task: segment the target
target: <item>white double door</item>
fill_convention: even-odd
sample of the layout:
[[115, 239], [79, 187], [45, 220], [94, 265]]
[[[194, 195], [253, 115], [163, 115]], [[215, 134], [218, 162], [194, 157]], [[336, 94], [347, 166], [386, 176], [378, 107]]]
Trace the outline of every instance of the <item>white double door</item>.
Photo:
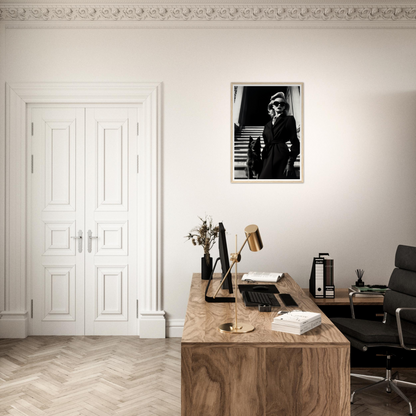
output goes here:
[[140, 107], [85, 107], [71, 106], [52, 107], [35, 105], [28, 108], [31, 134], [29, 149], [32, 157], [32, 170], [30, 174], [29, 245], [29, 271], [32, 295], [32, 315], [30, 333], [35, 335], [138, 335], [137, 312], [137, 229], [138, 217], [137, 185], [138, 123], [140, 116]]

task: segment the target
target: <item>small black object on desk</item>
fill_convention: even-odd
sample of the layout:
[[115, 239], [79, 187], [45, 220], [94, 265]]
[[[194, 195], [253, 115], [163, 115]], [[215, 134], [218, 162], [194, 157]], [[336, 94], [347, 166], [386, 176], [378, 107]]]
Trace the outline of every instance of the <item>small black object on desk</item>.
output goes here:
[[257, 307], [260, 305], [267, 305], [279, 307], [280, 305], [277, 299], [274, 294], [270, 293], [257, 292], [251, 291], [242, 291], [242, 295], [245, 306], [253, 306]]
[[366, 284], [362, 281], [363, 273], [364, 275], [364, 270], [360, 269], [358, 269], [354, 272], [356, 272], [358, 279], [356, 282], [355, 286], [360, 287], [366, 286], [364, 285]]
[[277, 285], [271, 284], [239, 284], [238, 286], [241, 293], [245, 291], [265, 293], [279, 293], [279, 291], [276, 286]]
[[279, 295], [285, 306], [289, 307], [292, 306], [299, 306], [290, 294], [281, 294]]

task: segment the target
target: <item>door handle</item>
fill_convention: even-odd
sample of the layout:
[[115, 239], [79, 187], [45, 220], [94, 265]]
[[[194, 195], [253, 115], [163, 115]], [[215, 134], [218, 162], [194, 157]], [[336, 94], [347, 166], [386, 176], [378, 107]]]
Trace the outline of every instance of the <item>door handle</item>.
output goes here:
[[92, 251], [92, 239], [98, 239], [98, 236], [92, 236], [92, 232], [90, 229], [88, 232], [88, 252], [91, 253]]
[[78, 236], [72, 236], [71, 238], [80, 240], [78, 242], [78, 249], [79, 253], [82, 253], [82, 246], [83, 248], [82, 240], [83, 236], [82, 238], [83, 233], [80, 229], [78, 232]]

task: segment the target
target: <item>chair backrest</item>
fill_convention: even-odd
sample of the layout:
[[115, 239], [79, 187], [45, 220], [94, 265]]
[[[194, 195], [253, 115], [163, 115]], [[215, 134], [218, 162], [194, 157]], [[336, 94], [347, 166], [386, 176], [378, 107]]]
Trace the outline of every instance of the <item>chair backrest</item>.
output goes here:
[[[386, 324], [392, 325], [396, 326], [396, 318], [395, 313], [397, 308], [404, 307], [416, 308], [416, 247], [399, 245], [396, 252], [395, 261], [395, 267], [390, 278], [388, 286], [390, 290], [386, 292], [383, 306], [384, 310], [387, 314]], [[403, 329], [409, 331], [416, 333], [416, 311], [403, 311], [401, 314]]]

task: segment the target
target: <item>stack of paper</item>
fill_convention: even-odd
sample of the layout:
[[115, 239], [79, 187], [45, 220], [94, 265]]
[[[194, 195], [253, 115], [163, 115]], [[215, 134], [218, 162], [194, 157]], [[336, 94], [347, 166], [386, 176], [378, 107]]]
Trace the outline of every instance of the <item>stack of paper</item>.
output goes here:
[[272, 330], [296, 334], [300, 335], [320, 325], [321, 325], [321, 314], [319, 313], [299, 311], [292, 311], [287, 313], [283, 313], [275, 317], [272, 323]]
[[283, 273], [277, 273], [255, 272], [249, 272], [248, 274], [244, 274], [242, 278], [243, 281], [268, 282], [277, 282], [283, 277]]

